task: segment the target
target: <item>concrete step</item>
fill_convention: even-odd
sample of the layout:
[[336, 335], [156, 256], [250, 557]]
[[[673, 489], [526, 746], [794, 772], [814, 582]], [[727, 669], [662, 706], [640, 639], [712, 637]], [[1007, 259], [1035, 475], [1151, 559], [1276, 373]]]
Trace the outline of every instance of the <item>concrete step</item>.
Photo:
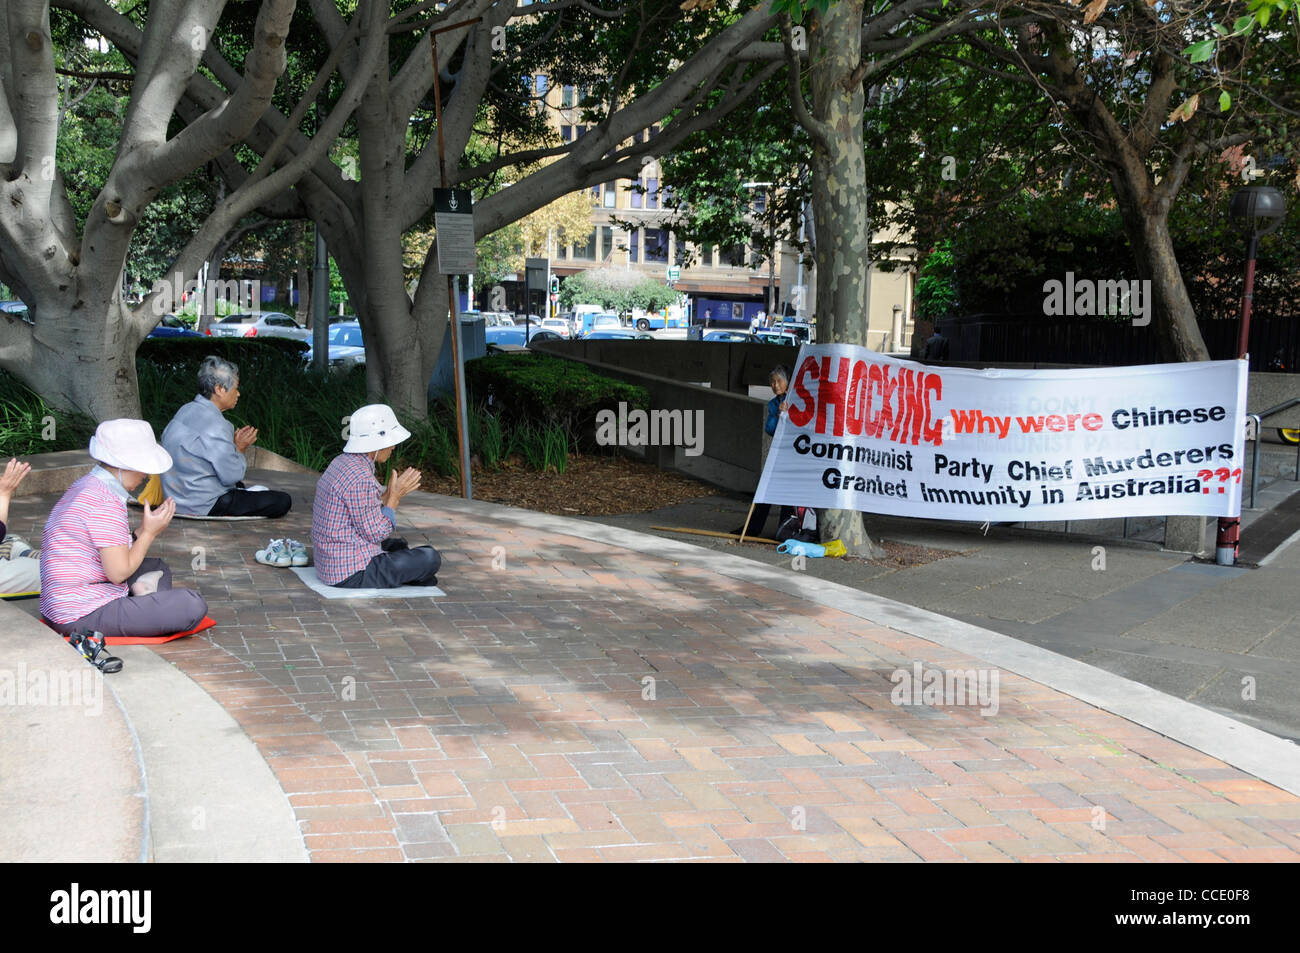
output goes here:
[[[116, 646], [111, 651], [125, 662], [122, 672], [104, 677], [64, 644], [58, 636], [31, 616], [37, 604], [34, 600], [0, 607], [0, 756], [0, 802], [10, 809], [0, 836], [0, 861], [101, 862], [302, 862], [308, 860], [304, 844], [287, 797], [263, 757], [232, 716], [207, 693], [148, 646]], [[29, 684], [40, 682], [62, 687], [55, 704], [26, 695], [4, 694], [20, 675]]]

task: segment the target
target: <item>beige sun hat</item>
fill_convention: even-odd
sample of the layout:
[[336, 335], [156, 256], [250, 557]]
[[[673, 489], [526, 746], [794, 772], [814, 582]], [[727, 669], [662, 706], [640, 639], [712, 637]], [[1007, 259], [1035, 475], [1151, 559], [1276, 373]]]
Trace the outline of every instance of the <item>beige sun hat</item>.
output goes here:
[[151, 426], [147, 421], [133, 419], [115, 419], [100, 423], [89, 443], [89, 454], [93, 459], [107, 466], [150, 474], [162, 474], [173, 466], [172, 457], [155, 439]]

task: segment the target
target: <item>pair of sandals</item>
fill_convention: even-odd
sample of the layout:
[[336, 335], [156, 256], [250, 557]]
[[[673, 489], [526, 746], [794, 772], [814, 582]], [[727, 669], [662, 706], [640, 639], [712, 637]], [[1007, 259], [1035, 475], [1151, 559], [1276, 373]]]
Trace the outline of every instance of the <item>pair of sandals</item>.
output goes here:
[[108, 653], [105, 637], [102, 633], [86, 630], [72, 632], [68, 637], [68, 643], [92, 665], [97, 668], [104, 674], [112, 674], [120, 671], [123, 667], [123, 660]]

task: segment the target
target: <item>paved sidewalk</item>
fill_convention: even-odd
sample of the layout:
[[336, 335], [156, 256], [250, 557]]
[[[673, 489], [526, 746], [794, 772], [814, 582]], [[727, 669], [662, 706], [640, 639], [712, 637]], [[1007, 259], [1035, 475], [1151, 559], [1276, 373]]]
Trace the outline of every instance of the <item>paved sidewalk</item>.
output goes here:
[[[1254, 776], [1270, 765], [1300, 788], [1296, 757], [1278, 740], [1083, 665], [990, 633], [833, 586], [820, 598], [809, 580], [679, 544], [500, 507], [414, 493], [399, 510], [402, 535], [442, 549], [444, 600], [322, 601], [287, 571], [256, 565], [251, 554], [272, 534], [309, 538], [311, 478], [267, 473], [256, 478], [294, 491], [294, 511], [280, 523], [175, 521], [159, 546], [181, 584], [198, 585], [220, 625], [206, 634], [155, 649], [222, 704], [263, 755], [288, 796], [312, 860], [868, 860], [1215, 861], [1300, 859], [1300, 798]], [[995, 715], [991, 705], [895, 705], [895, 675], [924, 669], [998, 674]], [[1202, 747], [1227, 746], [1262, 766], [1252, 774], [1014, 671], [1022, 668], [1069, 683], [1074, 692], [1188, 725]], [[36, 538], [52, 498], [15, 499], [10, 518], [14, 530]]]
[[[993, 527], [984, 536], [974, 524], [872, 516], [867, 524], [876, 538], [948, 551], [950, 557], [904, 569], [859, 561], [807, 559], [801, 572], [981, 626], [1079, 660], [1222, 713], [1292, 741], [1300, 739], [1300, 600], [1293, 581], [1300, 564], [1300, 543], [1294, 540], [1260, 568], [1218, 567], [1148, 545], [1036, 535]], [[792, 560], [775, 552], [773, 547], [707, 537], [657, 532], [653, 526], [675, 526], [728, 532], [744, 521], [749, 502], [717, 495], [652, 512], [589, 520], [695, 544], [720, 553], [732, 553], [792, 572]], [[1272, 468], [1287, 478], [1271, 477], [1259, 499], [1260, 509], [1244, 513], [1245, 538], [1255, 537], [1252, 527], [1289, 527], [1300, 507], [1299, 486], [1292, 480], [1295, 450], [1272, 447]]]

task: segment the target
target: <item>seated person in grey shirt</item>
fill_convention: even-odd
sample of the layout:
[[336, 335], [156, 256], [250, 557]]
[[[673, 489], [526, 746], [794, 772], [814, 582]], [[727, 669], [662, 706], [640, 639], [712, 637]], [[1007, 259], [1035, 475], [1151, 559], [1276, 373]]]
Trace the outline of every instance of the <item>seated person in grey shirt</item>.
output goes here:
[[243, 453], [257, 440], [257, 430], [249, 425], [237, 430], [222, 415], [236, 406], [239, 396], [239, 373], [237, 365], [214, 356], [207, 356], [201, 364], [198, 375], [200, 395], [179, 409], [164, 431], [161, 442], [174, 461], [173, 467], [161, 476], [164, 495], [176, 501], [176, 512], [189, 515], [282, 517], [290, 508], [292, 501], [289, 494], [277, 491], [245, 489], [242, 481], [247, 464]]

